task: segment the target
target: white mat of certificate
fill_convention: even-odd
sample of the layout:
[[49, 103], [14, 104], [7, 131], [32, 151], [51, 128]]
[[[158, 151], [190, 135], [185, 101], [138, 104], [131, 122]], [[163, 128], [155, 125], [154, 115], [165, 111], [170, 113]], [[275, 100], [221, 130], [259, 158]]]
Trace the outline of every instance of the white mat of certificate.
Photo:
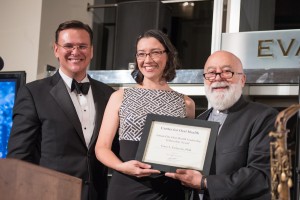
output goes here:
[[210, 135], [211, 131], [211, 128], [192, 126], [155, 121], [154, 121], [151, 126], [148, 139], [145, 150], [144, 154], [143, 161], [153, 163], [172, 166], [192, 169], [199, 170], [203, 170], [204, 162]]

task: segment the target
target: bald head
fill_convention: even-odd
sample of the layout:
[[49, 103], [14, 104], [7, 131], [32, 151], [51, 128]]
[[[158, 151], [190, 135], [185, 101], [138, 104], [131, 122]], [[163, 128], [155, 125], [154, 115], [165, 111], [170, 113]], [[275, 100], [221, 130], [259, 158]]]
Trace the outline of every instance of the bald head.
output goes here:
[[234, 71], [243, 73], [243, 67], [241, 62], [239, 58], [233, 54], [227, 51], [217, 51], [210, 55], [205, 64], [204, 71], [207, 71], [208, 69], [213, 67], [214, 68], [218, 67], [222, 68], [228, 66], [230, 66], [232, 69]]

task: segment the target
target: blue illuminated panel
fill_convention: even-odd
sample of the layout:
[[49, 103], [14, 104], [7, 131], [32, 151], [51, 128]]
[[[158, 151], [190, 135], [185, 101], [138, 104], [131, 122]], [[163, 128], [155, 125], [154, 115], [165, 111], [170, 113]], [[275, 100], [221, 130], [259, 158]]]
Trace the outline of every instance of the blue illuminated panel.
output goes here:
[[5, 80], [0, 80], [0, 158], [5, 158], [7, 153], [7, 145], [12, 124], [12, 119], [13, 107], [15, 99], [16, 91], [16, 80], [13, 80], [7, 79]]

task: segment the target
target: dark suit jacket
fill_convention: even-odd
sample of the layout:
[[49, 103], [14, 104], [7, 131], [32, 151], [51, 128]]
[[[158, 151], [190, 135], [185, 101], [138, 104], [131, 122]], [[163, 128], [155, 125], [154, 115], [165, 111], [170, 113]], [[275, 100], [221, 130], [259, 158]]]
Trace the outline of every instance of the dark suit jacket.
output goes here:
[[96, 109], [95, 128], [89, 147], [86, 146], [82, 130], [81, 124], [69, 94], [63, 80], [58, 72], [51, 77], [29, 83], [20, 89], [18, 93], [14, 108], [13, 121], [8, 147], [8, 153], [7, 157], [21, 159], [30, 162], [77, 177], [81, 178], [83, 182], [82, 195], [82, 199], [87, 200], [105, 200], [107, 184], [107, 168], [102, 165], [96, 158], [94, 150], [106, 104], [111, 94], [114, 90], [110, 87], [89, 77]]
[[[266, 200], [270, 199], [270, 138], [268, 135], [271, 130], [274, 130], [274, 123], [278, 112], [274, 109], [262, 104], [245, 101], [242, 96], [236, 104], [231, 107], [228, 111], [228, 115], [221, 129], [217, 138], [215, 150], [215, 170], [210, 170], [214, 175], [207, 176], [208, 191], [210, 199], [234, 199], [238, 200], [249, 199], [257, 199]], [[207, 119], [212, 109], [210, 109], [197, 117], [199, 119]]]

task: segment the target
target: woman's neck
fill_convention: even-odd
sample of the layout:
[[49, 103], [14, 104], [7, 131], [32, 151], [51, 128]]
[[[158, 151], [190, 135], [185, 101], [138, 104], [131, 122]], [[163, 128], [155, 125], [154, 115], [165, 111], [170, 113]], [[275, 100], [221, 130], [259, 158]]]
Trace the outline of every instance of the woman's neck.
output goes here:
[[147, 80], [145, 80], [138, 86], [141, 88], [147, 89], [162, 90], [172, 90], [169, 86], [167, 82], [163, 80], [164, 81], [159, 81], [155, 82]]

